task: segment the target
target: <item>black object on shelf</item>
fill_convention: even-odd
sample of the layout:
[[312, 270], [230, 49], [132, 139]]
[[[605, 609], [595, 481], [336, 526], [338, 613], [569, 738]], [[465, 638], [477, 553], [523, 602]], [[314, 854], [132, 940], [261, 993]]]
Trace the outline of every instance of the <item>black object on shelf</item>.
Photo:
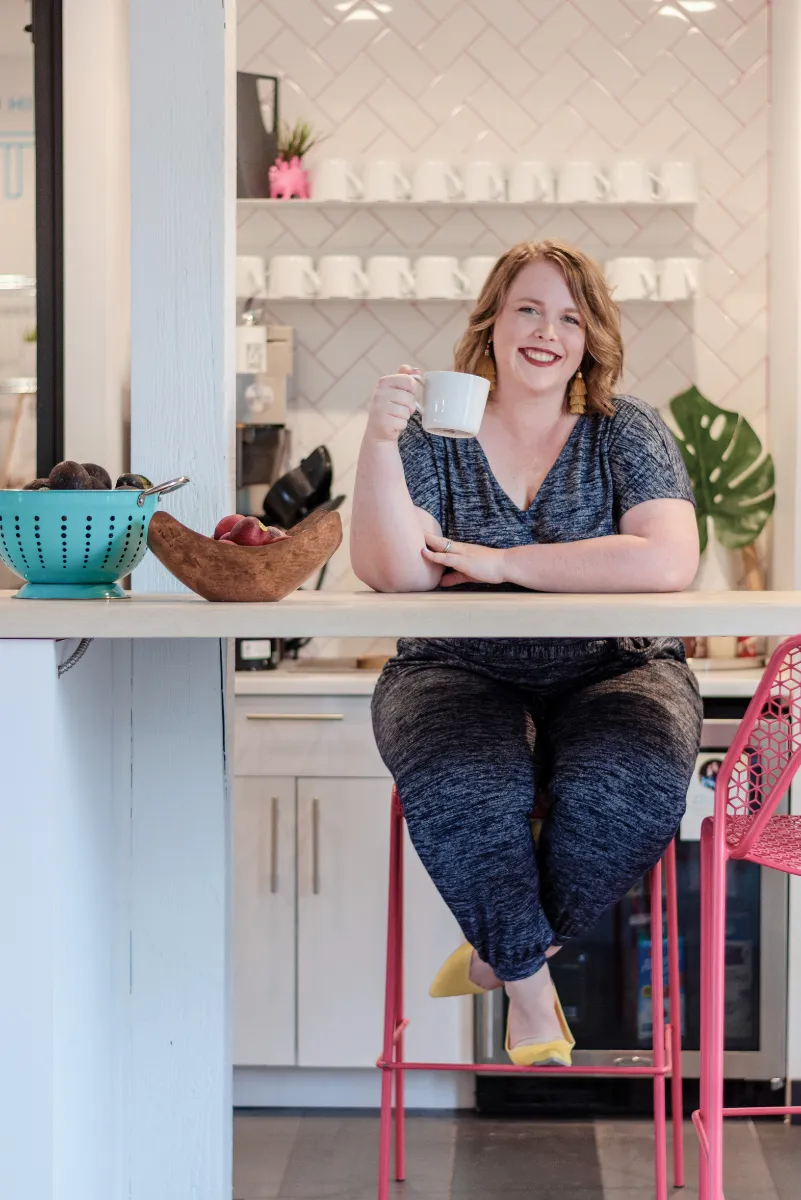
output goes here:
[[[279, 112], [279, 82], [278, 77], [237, 71], [237, 198], [270, 198], [269, 170], [276, 162], [278, 154]], [[259, 84], [265, 82], [272, 86], [272, 121], [270, 129], [265, 125], [263, 104]]]

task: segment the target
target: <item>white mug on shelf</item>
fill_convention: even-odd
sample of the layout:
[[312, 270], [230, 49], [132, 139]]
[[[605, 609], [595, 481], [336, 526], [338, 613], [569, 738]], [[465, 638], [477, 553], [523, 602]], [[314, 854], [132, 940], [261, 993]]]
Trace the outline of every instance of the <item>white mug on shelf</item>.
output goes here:
[[236, 256], [236, 297], [243, 299], [262, 298], [266, 296], [266, 272], [264, 259], [258, 256]]
[[468, 280], [462, 272], [457, 258], [449, 256], [426, 256], [418, 259], [414, 270], [417, 299], [459, 299], [466, 295], [468, 287]]
[[660, 199], [667, 204], [694, 203], [698, 198], [698, 183], [694, 163], [683, 161], [670, 161], [662, 164], [659, 173], [659, 179]]
[[362, 268], [362, 262], [358, 256], [350, 255], [328, 255], [320, 258], [317, 263], [317, 273], [320, 281], [319, 298], [342, 298], [363, 299], [368, 295], [369, 284]]
[[506, 198], [506, 182], [503, 170], [497, 163], [489, 161], [472, 161], [467, 163], [463, 169], [464, 192], [466, 201], [474, 203], [502, 201]]
[[463, 184], [459, 176], [448, 163], [438, 160], [427, 160], [418, 164], [414, 171], [412, 192], [413, 200], [420, 202], [447, 202], [461, 199], [464, 194]]
[[412, 194], [412, 183], [397, 161], [386, 159], [373, 159], [364, 164], [363, 179], [365, 199], [372, 202], [389, 202], [410, 199]]
[[508, 196], [510, 201], [516, 203], [552, 203], [555, 199], [555, 178], [553, 169], [548, 163], [537, 161], [524, 161], [515, 165], [510, 172]]
[[344, 202], [360, 199], [364, 193], [363, 185], [355, 174], [351, 163], [344, 159], [327, 159], [322, 161], [314, 168], [312, 183], [312, 197], [316, 200]]
[[474, 299], [478, 298], [486, 280], [498, 260], [493, 256], [471, 256], [462, 262], [462, 272], [467, 281], [466, 290], [466, 296]]
[[575, 161], [566, 163], [560, 169], [558, 181], [558, 198], [560, 203], [590, 203], [604, 201], [609, 198], [610, 186], [609, 181], [593, 161]]
[[422, 425], [427, 432], [447, 437], [460, 438], [474, 437], [479, 432], [489, 392], [489, 380], [475, 375], [452, 371], [431, 371], [415, 376], [420, 386], [419, 394], [415, 396], [415, 402], [422, 415]]
[[611, 199], [622, 204], [632, 204], [653, 203], [661, 195], [661, 182], [659, 176], [654, 173], [646, 162], [636, 160], [616, 162], [611, 170]]
[[652, 300], [657, 299], [658, 289], [656, 264], [653, 259], [642, 257], [622, 257], [607, 262], [605, 270], [606, 280], [610, 287], [615, 301]]
[[270, 299], [314, 299], [319, 293], [320, 281], [314, 269], [313, 259], [309, 256], [301, 255], [282, 255], [273, 257], [269, 264], [269, 282], [268, 293]]
[[693, 297], [697, 294], [699, 279], [699, 260], [694, 258], [675, 257], [666, 259], [658, 264], [658, 272], [659, 282], [658, 291], [659, 299], [666, 302], [686, 300]]
[[415, 294], [415, 282], [409, 257], [397, 256], [382, 255], [370, 258], [365, 266], [369, 297], [375, 299], [406, 299], [413, 298]]

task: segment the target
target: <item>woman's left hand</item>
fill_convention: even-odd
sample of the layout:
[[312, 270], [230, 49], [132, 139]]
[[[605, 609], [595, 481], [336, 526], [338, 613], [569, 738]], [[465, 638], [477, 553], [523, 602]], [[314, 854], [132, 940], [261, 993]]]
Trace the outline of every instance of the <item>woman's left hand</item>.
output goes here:
[[[445, 587], [454, 586], [469, 582], [480, 582], [492, 584], [500, 584], [505, 582], [505, 551], [475, 544], [458, 542], [426, 532], [425, 537], [427, 545], [423, 552], [426, 560], [452, 569], [453, 574], [443, 575], [440, 586]], [[446, 545], [449, 547], [447, 553], [443, 552]]]

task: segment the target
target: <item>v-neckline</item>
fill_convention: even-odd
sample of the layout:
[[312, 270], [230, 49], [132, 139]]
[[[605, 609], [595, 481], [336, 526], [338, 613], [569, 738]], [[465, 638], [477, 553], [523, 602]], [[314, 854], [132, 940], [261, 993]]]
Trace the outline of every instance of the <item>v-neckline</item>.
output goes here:
[[497, 491], [520, 516], [528, 515], [536, 504], [550, 478], [561, 462], [583, 422], [585, 418], [579, 417], [553, 462], [544, 476], [537, 490], [528, 507], [522, 508], [515, 502], [497, 478], [492, 468], [485, 450], [477, 437], [473, 439], [484, 462], [488, 474]]

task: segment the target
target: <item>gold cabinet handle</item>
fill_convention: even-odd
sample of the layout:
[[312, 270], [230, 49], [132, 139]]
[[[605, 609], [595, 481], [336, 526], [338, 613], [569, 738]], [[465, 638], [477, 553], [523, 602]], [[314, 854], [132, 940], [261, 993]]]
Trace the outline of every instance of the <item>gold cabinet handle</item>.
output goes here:
[[256, 721], [262, 720], [268, 721], [339, 721], [344, 719], [344, 714], [320, 713], [247, 713], [245, 719]]
[[320, 807], [318, 798], [314, 797], [312, 800], [312, 891], [314, 895], [320, 895], [320, 871], [319, 846]]
[[279, 815], [279, 801], [277, 796], [272, 796], [271, 801], [271, 836], [270, 875], [271, 879], [270, 890], [272, 894], [277, 894], [279, 888], [278, 865], [278, 837]]

